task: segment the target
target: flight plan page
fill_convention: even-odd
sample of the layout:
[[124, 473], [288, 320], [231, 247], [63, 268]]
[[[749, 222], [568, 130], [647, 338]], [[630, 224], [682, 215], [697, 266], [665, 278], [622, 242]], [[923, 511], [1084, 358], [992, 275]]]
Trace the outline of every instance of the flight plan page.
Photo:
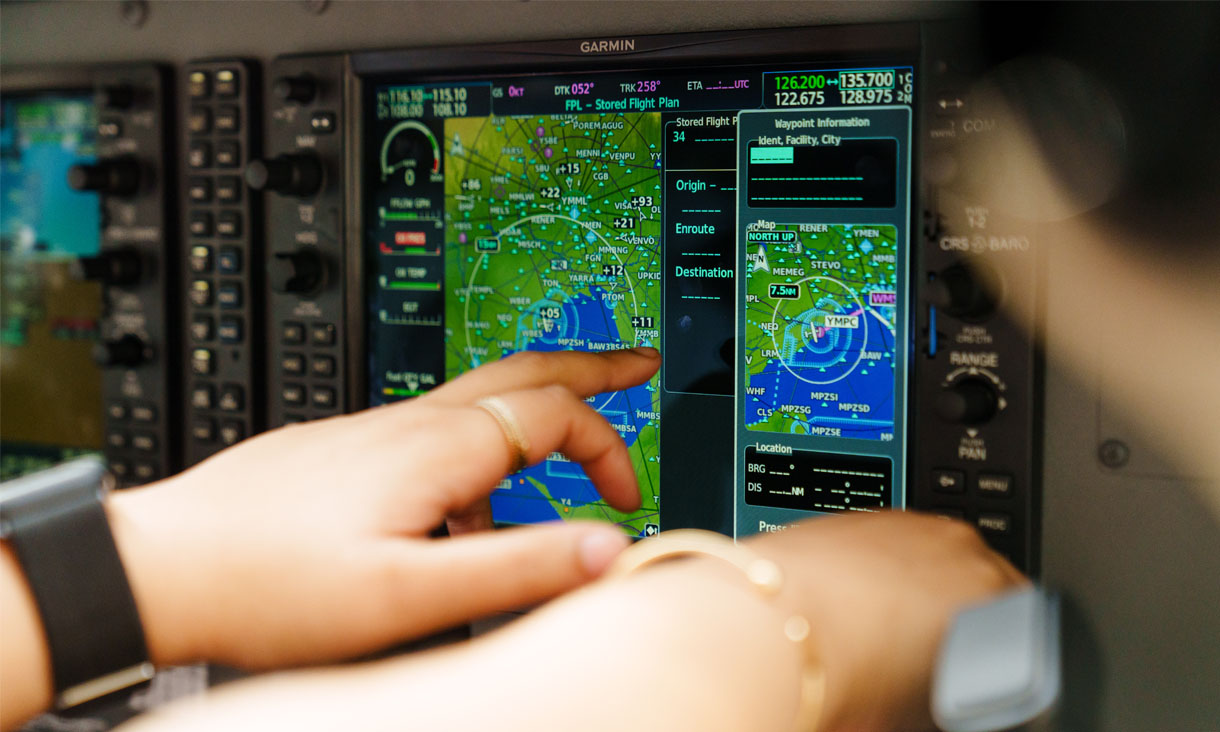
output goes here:
[[[366, 85], [364, 143], [369, 403], [381, 404], [417, 396], [473, 368], [522, 351], [607, 350], [652, 345], [664, 355], [660, 373], [639, 386], [587, 399], [625, 439], [640, 487], [641, 509], [622, 513], [603, 502], [579, 466], [558, 453], [503, 480], [492, 496], [493, 517], [502, 525], [576, 519], [608, 520], [636, 538], [684, 525], [710, 525], [712, 512], [733, 514], [736, 427], [795, 431], [780, 417], [746, 426], [734, 406], [748, 393], [734, 371], [743, 344], [762, 330], [738, 319], [745, 265], [763, 242], [773, 271], [802, 267], [793, 258], [819, 251], [836, 236], [871, 267], [862, 277], [804, 266], [809, 273], [836, 277], [844, 285], [786, 275], [798, 294], [776, 317], [835, 331], [824, 340], [851, 362], [818, 353], [787, 362], [857, 370], [844, 380], [877, 396], [851, 439], [883, 444], [900, 440], [891, 381], [903, 365], [892, 357], [905, 295], [906, 204], [909, 111], [900, 119], [865, 110], [910, 107], [911, 69], [886, 67], [869, 88], [848, 69], [819, 71], [822, 87], [812, 88], [815, 72], [739, 66], [683, 70], [552, 74], [437, 80], [377, 76]], [[836, 127], [848, 143], [811, 150], [790, 144], [791, 161], [750, 164], [742, 145], [782, 158], [781, 146], [758, 143], [768, 113], [793, 117], [820, 106], [817, 95], [860, 114], [881, 115], [866, 141], [855, 128]], [[863, 196], [858, 205], [808, 208], [773, 198], [820, 193], [820, 182], [753, 181], [742, 176], [801, 178], [825, 165], [863, 182], [831, 186], [834, 192]], [[823, 295], [837, 304], [820, 315], [803, 314], [801, 303]], [[765, 228], [782, 240], [747, 239]], [[856, 262], [843, 251], [833, 257], [840, 267]], [[818, 240], [808, 225], [829, 225]], [[871, 269], [886, 256], [891, 269]], [[854, 460], [876, 455], [853, 449]]]

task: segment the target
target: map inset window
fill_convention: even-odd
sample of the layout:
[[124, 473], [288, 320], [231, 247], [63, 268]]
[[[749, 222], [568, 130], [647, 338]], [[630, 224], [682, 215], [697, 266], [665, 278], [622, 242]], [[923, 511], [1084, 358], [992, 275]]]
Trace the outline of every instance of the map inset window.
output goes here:
[[[903, 506], [908, 325], [909, 179], [910, 109], [905, 106], [821, 107], [741, 112], [738, 127], [738, 224], [739, 262], [736, 534], [774, 531], [813, 512], [833, 513]], [[876, 73], [880, 83], [909, 86], [909, 71]], [[838, 82], [852, 74], [840, 71]]]

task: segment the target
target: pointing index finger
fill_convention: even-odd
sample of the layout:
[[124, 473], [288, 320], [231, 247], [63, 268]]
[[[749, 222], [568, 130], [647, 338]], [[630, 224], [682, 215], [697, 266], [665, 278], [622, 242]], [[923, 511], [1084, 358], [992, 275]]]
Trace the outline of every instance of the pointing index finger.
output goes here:
[[438, 388], [421, 398], [431, 402], [452, 405], [473, 403], [479, 399], [492, 395], [553, 385], [563, 386], [582, 398], [600, 393], [625, 389], [643, 382], [655, 373], [660, 364], [660, 353], [654, 348], [640, 347], [631, 349], [600, 352], [569, 351], [547, 352], [522, 351], [504, 359], [481, 366]]
[[[527, 444], [526, 463], [532, 465], [542, 461], [552, 452], [561, 451], [572, 461], [580, 464], [607, 505], [626, 513], [638, 510], [641, 502], [640, 489], [627, 447], [619, 433], [590, 406], [563, 387], [552, 385], [544, 388], [512, 392], [499, 397], [508, 408]], [[443, 475], [444, 513], [451, 514], [485, 498], [517, 461], [515, 447], [498, 421], [483, 408], [462, 409], [461, 433], [470, 444], [480, 446], [476, 457], [457, 465]]]

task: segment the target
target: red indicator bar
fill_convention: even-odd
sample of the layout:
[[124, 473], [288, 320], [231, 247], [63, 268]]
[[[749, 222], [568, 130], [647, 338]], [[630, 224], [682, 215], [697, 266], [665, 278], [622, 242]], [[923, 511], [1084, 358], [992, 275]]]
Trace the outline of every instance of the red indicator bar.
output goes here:
[[384, 240], [379, 243], [379, 248], [382, 253], [388, 255], [437, 256], [441, 253], [439, 245], [428, 247], [426, 231], [394, 231], [392, 244]]

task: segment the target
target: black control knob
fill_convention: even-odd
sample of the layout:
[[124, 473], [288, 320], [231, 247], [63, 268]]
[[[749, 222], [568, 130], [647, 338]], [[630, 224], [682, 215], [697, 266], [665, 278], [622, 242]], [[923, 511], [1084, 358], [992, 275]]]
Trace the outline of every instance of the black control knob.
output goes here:
[[151, 350], [139, 337], [132, 334], [127, 334], [118, 339], [99, 341], [94, 348], [93, 355], [95, 362], [102, 366], [110, 366], [135, 367], [151, 359]]
[[272, 90], [275, 97], [284, 102], [294, 102], [300, 104], [307, 104], [313, 100], [317, 93], [317, 81], [309, 75], [279, 77], [273, 84]]
[[131, 158], [118, 158], [110, 160], [104, 160], [91, 164], [84, 163], [72, 165], [67, 172], [67, 184], [73, 189], [79, 191], [92, 191], [104, 194], [123, 196], [134, 194], [138, 190], [140, 181], [140, 166]]
[[969, 267], [956, 263], [934, 276], [929, 283], [927, 296], [928, 302], [946, 314], [966, 320], [976, 320], [983, 319], [994, 311], [999, 290], [999, 277], [993, 270], [981, 264], [976, 264]]
[[285, 195], [307, 197], [317, 192], [321, 188], [323, 173], [322, 165], [316, 155], [305, 153], [278, 156], [272, 159], [252, 161], [245, 170], [245, 180], [250, 187], [256, 190], [269, 190]]
[[142, 259], [139, 251], [132, 247], [121, 247], [102, 251], [98, 255], [81, 257], [76, 260], [73, 267], [73, 274], [80, 279], [99, 281], [106, 285], [129, 286], [138, 283], [143, 271]]
[[135, 92], [133, 87], [127, 84], [103, 86], [98, 93], [98, 101], [103, 108], [113, 110], [124, 110], [130, 108], [135, 102]]
[[268, 276], [272, 289], [278, 292], [304, 295], [316, 291], [323, 284], [325, 273], [325, 264], [319, 252], [312, 248], [303, 248], [292, 252], [277, 252], [268, 263]]
[[968, 378], [947, 387], [936, 397], [935, 411], [942, 420], [952, 423], [970, 425], [980, 424], [989, 420], [995, 415], [998, 407], [998, 396], [993, 387], [982, 379]]

